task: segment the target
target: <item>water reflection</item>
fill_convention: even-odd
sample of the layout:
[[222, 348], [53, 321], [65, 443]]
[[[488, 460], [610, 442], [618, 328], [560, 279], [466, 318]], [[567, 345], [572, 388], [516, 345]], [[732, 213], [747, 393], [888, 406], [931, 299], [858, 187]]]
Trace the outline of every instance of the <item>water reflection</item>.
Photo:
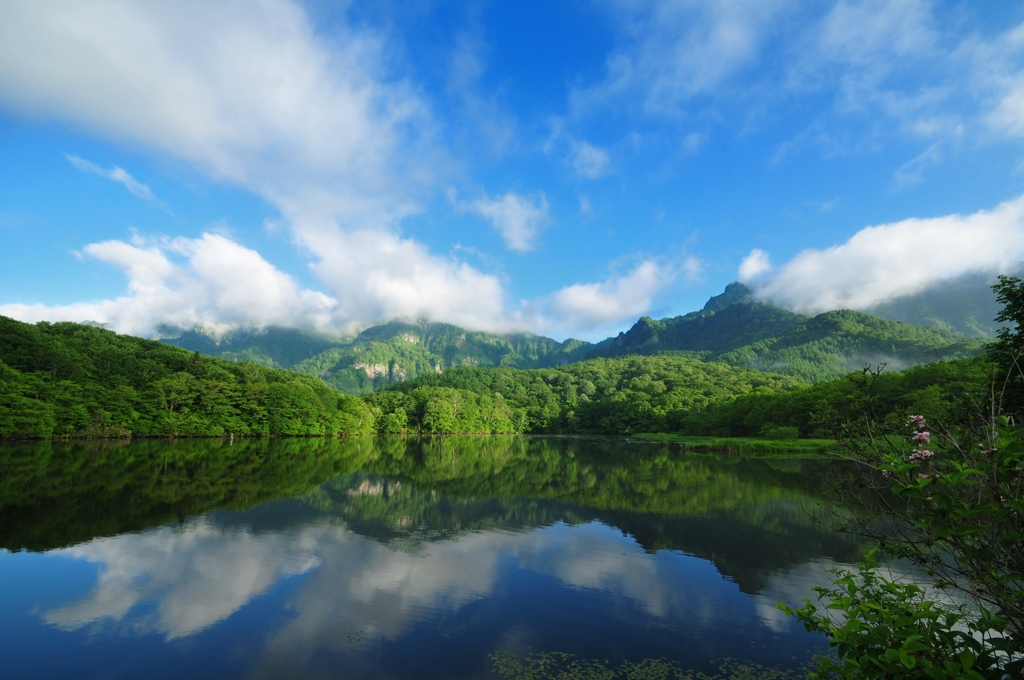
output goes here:
[[[773, 609], [777, 600], [799, 601], [830, 564], [855, 557], [857, 546], [811, 521], [831, 468], [811, 460], [771, 460], [689, 455], [623, 442], [493, 437], [419, 441], [394, 439], [147, 443], [113, 447], [45, 444], [0, 449], [0, 487], [4, 492], [0, 541], [9, 550], [42, 549], [57, 571], [90, 568], [96, 575], [81, 591], [49, 606], [29, 595], [25, 606], [0, 612], [0, 626], [18, 631], [0, 644], [17, 657], [20, 643], [55, 644], [47, 629], [67, 635], [52, 652], [67, 662], [49, 660], [54, 674], [67, 673], [77, 654], [97, 639], [126, 658], [124, 668], [148, 673], [161, 664], [173, 676], [221, 664], [217, 676], [334, 677], [342, 660], [348, 677], [469, 677], [487, 672], [487, 653], [502, 648], [561, 649], [591, 656], [668, 656], [698, 667], [723, 656], [786, 664], [820, 646]], [[46, 582], [17, 583], [4, 571], [31, 554], [22, 552], [0, 558], [0, 590], [46, 588]], [[131, 639], [161, 639], [156, 656], [127, 663]], [[27, 656], [13, 667], [43, 675]]]

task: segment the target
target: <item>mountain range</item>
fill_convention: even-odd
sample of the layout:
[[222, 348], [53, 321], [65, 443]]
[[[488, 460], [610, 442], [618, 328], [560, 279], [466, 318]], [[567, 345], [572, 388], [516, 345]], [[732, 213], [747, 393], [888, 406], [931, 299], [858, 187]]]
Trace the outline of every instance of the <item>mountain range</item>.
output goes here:
[[[428, 373], [455, 367], [508, 367], [524, 369], [554, 367], [592, 358], [679, 351], [704, 360], [795, 376], [811, 382], [833, 379], [864, 366], [885, 363], [892, 371], [932, 361], [978, 355], [983, 349], [984, 339], [993, 329], [971, 318], [957, 325], [971, 334], [954, 333], [950, 322], [916, 325], [862, 312], [839, 310], [812, 316], [795, 313], [755, 299], [746, 285], [731, 283], [722, 294], [712, 297], [699, 312], [658, 320], [643, 316], [627, 331], [597, 343], [571, 339], [562, 342], [528, 333], [500, 335], [471, 331], [445, 323], [395, 321], [368, 328], [357, 335], [342, 337], [289, 328], [239, 329], [216, 339], [199, 328], [183, 332], [164, 329], [163, 342], [228, 360], [249, 361], [323, 378], [332, 387], [347, 394], [363, 394]], [[909, 303], [889, 311], [922, 310], [922, 306]], [[942, 294], [935, 291], [926, 294], [941, 302]], [[976, 297], [976, 291], [961, 296], [968, 302]]]

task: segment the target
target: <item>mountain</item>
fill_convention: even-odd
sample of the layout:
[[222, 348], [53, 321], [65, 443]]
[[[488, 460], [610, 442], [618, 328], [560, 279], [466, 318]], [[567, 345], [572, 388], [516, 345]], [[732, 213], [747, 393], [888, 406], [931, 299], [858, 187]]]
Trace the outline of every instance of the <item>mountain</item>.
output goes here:
[[682, 351], [720, 353], [776, 336], [795, 327], [808, 318], [769, 304], [754, 301], [750, 290], [741, 283], [735, 282], [728, 285], [724, 293], [711, 298], [701, 310], [677, 317], [659, 320], [643, 317], [627, 331], [594, 346], [587, 356], [619, 356], [629, 354], [650, 354], [673, 350]]
[[981, 338], [958, 335], [934, 326], [917, 326], [851, 310], [831, 311], [812, 317], [787, 311], [768, 303], [754, 301], [750, 290], [740, 283], [731, 283], [722, 295], [711, 298], [702, 310], [682, 316], [659, 320], [643, 317], [627, 331], [596, 345], [587, 353], [588, 357], [654, 354], [670, 351], [688, 352], [708, 361], [719, 361], [733, 365], [795, 376], [811, 382], [834, 379], [867, 365], [887, 364], [889, 370], [897, 370], [938, 360], [975, 356], [984, 350]]
[[806, 320], [775, 336], [733, 349], [716, 353], [707, 358], [734, 365], [796, 376], [811, 382], [834, 379], [869, 365], [885, 364], [891, 372], [944, 359], [969, 358], [985, 351], [982, 339], [956, 335], [933, 327], [919, 326], [884, 319], [865, 313], [848, 310], [838, 310], [824, 313]]
[[161, 342], [231, 361], [250, 361], [271, 368], [290, 368], [304, 360], [328, 350], [351, 342], [352, 338], [337, 337], [299, 329], [271, 327], [265, 329], [241, 328], [228, 333], [218, 339], [206, 333], [202, 327], [187, 331], [164, 327], [159, 330], [163, 336]]
[[369, 328], [354, 337], [334, 337], [307, 331], [273, 327], [265, 329], [239, 329], [216, 339], [199, 329], [183, 332], [162, 342], [232, 361], [253, 361], [268, 366], [321, 377], [328, 385], [348, 394], [362, 394], [430, 372], [465, 366], [531, 368], [553, 367], [581, 360], [593, 344], [572, 339], [563, 342], [527, 333], [496, 335], [470, 331], [445, 323], [405, 323], [395, 321]]
[[[880, 317], [918, 325], [928, 325], [963, 335], [987, 338], [994, 337], [1001, 325], [993, 320], [1001, 309], [990, 287], [997, 282], [998, 271], [986, 271], [966, 274], [939, 282], [915, 294], [901, 297], [875, 306], [865, 311]], [[1005, 273], [1015, 276], [1024, 276], [1024, 266], [1019, 266]]]
[[[572, 339], [563, 342], [527, 333], [500, 335], [469, 331], [450, 324], [390, 322], [366, 329], [354, 337], [340, 337], [287, 328], [239, 329], [217, 339], [198, 329], [161, 340], [165, 343], [232, 361], [249, 361], [322, 378], [329, 386], [348, 394], [364, 394], [420, 376], [459, 367], [508, 367], [524, 369], [557, 367], [589, 358], [683, 352], [700, 359], [799, 377], [810, 382], [837, 378], [864, 365], [886, 363], [892, 371], [944, 358], [964, 358], [982, 352], [984, 329], [964, 321], [958, 328], [974, 329], [969, 336], [952, 332], [950, 322], [915, 325], [862, 312], [839, 310], [811, 317], [755, 300], [749, 288], [735, 281], [720, 295], [710, 298], [701, 310], [662, 320], [642, 317], [629, 330], [595, 344]], [[922, 321], [933, 318], [920, 316], [940, 305], [937, 297], [930, 308], [918, 303], [905, 308], [918, 310], [912, 319]], [[888, 313], [895, 315], [901, 308], [891, 302]]]

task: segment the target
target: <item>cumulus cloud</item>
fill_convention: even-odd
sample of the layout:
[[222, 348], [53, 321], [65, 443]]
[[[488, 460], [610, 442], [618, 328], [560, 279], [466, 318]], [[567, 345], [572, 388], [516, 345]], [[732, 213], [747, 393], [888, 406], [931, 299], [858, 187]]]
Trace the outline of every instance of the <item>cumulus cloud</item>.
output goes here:
[[681, 274], [690, 281], [699, 275], [703, 265], [697, 258], [689, 257], [678, 263], [669, 263], [654, 259], [645, 259], [626, 274], [615, 274], [601, 282], [572, 284], [530, 304], [523, 315], [531, 319], [531, 325], [550, 328], [603, 329], [638, 318], [650, 309], [656, 296], [660, 293]]
[[66, 155], [67, 160], [78, 169], [85, 172], [101, 176], [121, 184], [133, 195], [152, 204], [163, 207], [163, 205], [153, 194], [148, 186], [138, 181], [122, 168], [116, 166], [110, 169], [105, 169], [91, 162], [74, 155]]
[[749, 254], [740, 264], [738, 279], [742, 282], [746, 283], [751, 281], [772, 270], [768, 253], [759, 249], [754, 249]]
[[102, 136], [143, 145], [191, 163], [210, 176], [252, 188], [287, 210], [315, 210], [347, 220], [363, 220], [374, 214], [389, 217], [409, 212], [409, 201], [400, 185], [411, 179], [401, 159], [414, 158], [422, 136], [406, 132], [430, 125], [429, 111], [405, 83], [385, 77], [382, 39], [368, 31], [342, 30], [329, 41], [316, 35], [301, 7], [287, 0], [209, 3], [192, 0], [170, 4], [102, 0], [94, 3], [10, 1], [0, 11], [0, 103], [25, 113], [66, 119]]
[[[431, 184], [431, 168], [445, 167], [444, 155], [431, 141], [433, 125], [429, 109], [407, 83], [386, 77], [383, 38], [366, 30], [341, 28], [328, 40], [316, 34], [301, 7], [290, 1], [140, 4], [110, 0], [90, 4], [11, 2], [0, 8], [0, 104], [29, 114], [65, 118], [102, 136], [142, 145], [188, 162], [211, 177], [250, 188], [279, 208], [294, 236], [335, 298], [305, 290], [296, 304], [278, 303], [298, 288], [281, 272], [246, 270], [245, 287], [265, 293], [242, 301], [243, 291], [197, 267], [211, 248], [231, 249], [228, 241], [207, 235], [198, 241], [179, 240], [153, 248], [186, 256], [188, 264], [154, 270], [168, 274], [150, 281], [124, 258], [111, 258], [115, 249], [133, 248], [134, 257], [154, 257], [135, 245], [95, 244], [85, 252], [125, 268], [130, 277], [129, 295], [120, 299], [51, 308], [7, 306], [22, 318], [87, 318], [106, 322], [122, 331], [141, 332], [157, 323], [198, 322], [217, 326], [234, 322], [311, 323], [317, 327], [363, 325], [396, 316], [426, 315], [475, 327], [495, 327], [504, 295], [497, 280], [460, 262], [432, 255], [424, 246], [395, 233], [399, 219], [417, 210], [418, 189]], [[527, 250], [547, 213], [547, 203], [511, 194], [479, 208], [495, 223], [512, 249]], [[78, 168], [119, 181], [139, 197], [150, 198], [153, 192], [119, 168], [107, 170], [75, 156], [68, 159]], [[230, 278], [259, 258], [254, 252], [238, 247], [232, 253], [248, 252], [245, 262], [228, 260], [221, 270]]]
[[152, 337], [163, 324], [187, 329], [199, 325], [215, 336], [240, 326], [266, 327], [272, 325], [311, 328], [324, 332], [345, 333], [361, 329], [361, 319], [388, 320], [444, 319], [464, 327], [499, 332], [530, 330], [562, 336], [582, 333], [633, 320], [649, 310], [656, 295], [681, 274], [689, 281], [700, 275], [702, 263], [692, 256], [674, 264], [648, 258], [627, 274], [612, 276], [602, 282], [572, 284], [539, 299], [523, 302], [519, 310], [509, 309], [501, 282], [457, 260], [431, 255], [421, 244], [386, 232], [321, 228], [305, 230], [309, 248], [323, 257], [310, 265], [331, 295], [305, 288], [254, 251], [222, 235], [207, 233], [196, 239], [135, 237], [130, 242], [115, 240], [90, 244], [81, 253], [121, 269], [127, 278], [127, 293], [121, 297], [54, 306], [15, 304], [0, 305], [0, 314], [28, 322], [69, 320], [100, 323], [117, 332]]
[[[844, 243], [824, 250], [804, 250], [756, 287], [756, 295], [796, 311], [815, 313], [836, 309], [864, 309], [897, 297], [916, 293], [942, 280], [982, 269], [1006, 270], [1017, 264], [1024, 255], [1024, 196], [1000, 204], [993, 209], [968, 215], [957, 214], [925, 219], [916, 218], [864, 228]], [[751, 263], [754, 253], [743, 262], [749, 270], [756, 269]]]
[[391, 232], [365, 229], [351, 230], [322, 226], [317, 228], [301, 228], [305, 245], [318, 256], [312, 268], [338, 302], [334, 315], [339, 321], [368, 319], [379, 322], [397, 318], [411, 320], [423, 316], [435, 320], [443, 320], [470, 328], [494, 331], [509, 330], [514, 324], [506, 313], [504, 289], [497, 277], [483, 273], [456, 259], [432, 255], [425, 246], [411, 239], [400, 238]]
[[200, 325], [215, 334], [237, 327], [279, 325], [312, 328], [327, 332], [347, 332], [358, 329], [360, 319], [390, 319], [443, 318], [462, 325], [503, 330], [512, 324], [503, 311], [503, 290], [497, 279], [456, 261], [431, 256], [419, 243], [384, 232], [317, 229], [309, 231], [319, 239], [309, 244], [324, 257], [312, 267], [336, 297], [301, 287], [292, 277], [274, 267], [256, 252], [220, 235], [207, 233], [196, 239], [135, 239], [133, 243], [115, 240], [87, 245], [82, 253], [122, 269], [128, 280], [127, 295], [113, 299], [54, 306], [13, 304], [0, 305], [0, 314], [28, 321], [59, 320], [99, 322], [119, 332], [151, 336], [162, 323], [185, 328]]
[[461, 205], [462, 210], [475, 213], [490, 221], [493, 227], [498, 230], [509, 249], [519, 252], [526, 252], [534, 248], [536, 238], [540, 230], [548, 220], [548, 204], [543, 191], [531, 198], [511, 191], [497, 198], [486, 197]]
[[83, 253], [122, 269], [129, 280], [127, 295], [113, 299], [54, 306], [11, 304], [0, 306], [0, 314], [28, 321], [61, 320], [98, 322], [120, 332], [146, 336], [152, 335], [161, 324], [189, 327], [200, 324], [215, 333], [241, 325], [281, 325], [331, 329], [337, 317], [337, 301], [321, 293], [301, 288], [293, 278], [277, 269], [256, 252], [219, 235], [207, 233], [196, 239], [177, 238], [151, 242], [138, 238], [132, 243], [115, 240], [91, 244], [83, 248]]
[[[23, 115], [67, 122], [89, 133], [136, 147], [190, 166], [210, 178], [249, 189], [277, 208], [294, 244], [322, 282], [322, 291], [306, 289], [251, 250], [220, 235], [135, 242], [112, 241], [85, 246], [82, 253], [124, 269], [129, 289], [119, 298], [55, 306], [11, 304], [0, 312], [26, 320], [95, 320], [123, 332], [149, 334], [162, 323], [224, 330], [236, 325], [282, 324], [346, 330], [394, 318], [428, 317], [492, 332], [527, 326], [541, 332], [553, 327], [509, 307], [501, 280], [457, 259], [433, 254], [422, 244], [399, 233], [400, 220], [417, 212], [452, 163], [438, 141], [438, 129], [429, 106], [415, 86], [393, 74], [394, 52], [385, 33], [341, 21], [328, 36], [316, 31], [301, 5], [293, 0], [151, 3], [105, 0], [82, 4], [68, 0], [43, 3], [17, 0], [0, 4], [0, 106]], [[509, 193], [472, 202], [467, 209], [490, 221], [512, 251], [529, 251], [550, 217], [546, 195]], [[586, 296], [607, 301], [621, 314], [644, 311], [643, 273], [625, 279], [569, 287], [551, 297], [559, 308], [584, 310]], [[146, 200], [153, 193], [121, 168], [107, 169], [75, 156], [70, 159], [77, 168], [110, 178]], [[580, 173], [595, 175], [605, 171], [607, 152], [593, 145], [581, 146]], [[472, 82], [473, 64], [463, 65], [464, 82]], [[584, 321], [597, 314], [579, 311], [572, 317]]]

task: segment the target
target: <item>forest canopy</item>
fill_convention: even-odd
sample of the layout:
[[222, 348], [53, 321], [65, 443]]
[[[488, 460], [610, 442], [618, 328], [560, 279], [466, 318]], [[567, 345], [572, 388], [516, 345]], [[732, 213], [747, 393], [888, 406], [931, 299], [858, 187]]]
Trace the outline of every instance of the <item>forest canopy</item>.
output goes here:
[[0, 316], [0, 438], [44, 438], [56, 436], [122, 437], [127, 436], [202, 436], [333, 435], [371, 432], [374, 418], [365, 401], [330, 390], [319, 378], [266, 368], [252, 362], [237, 363], [208, 357], [171, 346], [77, 323], [42, 323], [31, 325]]
[[[313, 436], [371, 433], [493, 433], [596, 434], [669, 433], [720, 436], [812, 437], [819, 433], [816, 417], [824, 409], [852, 413], [862, 406], [864, 373], [812, 385], [794, 377], [704, 360], [687, 351], [593, 359], [552, 368], [466, 367], [425, 374], [362, 397], [341, 394], [318, 377], [265, 367], [254, 362], [225, 360], [87, 325], [71, 323], [26, 324], [0, 316], [0, 438], [102, 437]], [[950, 409], [983, 388], [991, 368], [984, 358], [942, 362], [872, 378], [871, 393], [880, 412], [900, 419], [908, 410]]]

